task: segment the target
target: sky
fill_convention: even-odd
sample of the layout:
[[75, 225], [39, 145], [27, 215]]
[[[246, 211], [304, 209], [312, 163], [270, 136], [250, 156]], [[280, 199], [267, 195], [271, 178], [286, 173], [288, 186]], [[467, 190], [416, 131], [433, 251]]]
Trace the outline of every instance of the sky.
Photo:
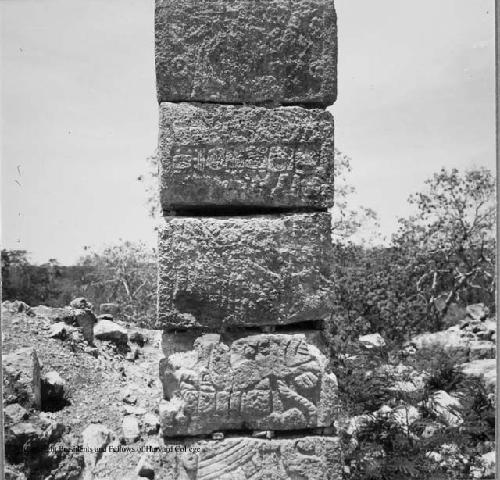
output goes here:
[[[148, 215], [144, 185], [136, 179], [147, 171], [146, 159], [156, 148], [158, 115], [154, 74], [154, 0], [1, 0], [1, 149], [2, 247], [28, 250], [32, 261], [39, 264], [56, 257], [62, 264], [74, 263], [87, 245], [98, 249], [125, 239], [156, 245], [153, 221]], [[397, 218], [410, 214], [407, 197], [421, 188], [424, 181], [443, 166], [463, 169], [482, 165], [495, 170], [494, 0], [336, 0], [339, 35], [339, 97], [333, 108], [336, 147], [352, 158], [351, 184], [357, 189], [352, 202], [373, 208], [379, 215], [382, 232], [388, 235], [396, 229]]]

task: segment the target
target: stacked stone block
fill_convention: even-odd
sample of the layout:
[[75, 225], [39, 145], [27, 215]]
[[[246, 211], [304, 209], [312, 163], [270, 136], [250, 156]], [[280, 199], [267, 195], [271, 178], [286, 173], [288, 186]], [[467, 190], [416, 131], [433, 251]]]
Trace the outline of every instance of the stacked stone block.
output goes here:
[[333, 205], [334, 149], [334, 124], [332, 115], [324, 109], [336, 99], [337, 38], [335, 9], [331, 0], [300, 0], [291, 3], [280, 0], [156, 0], [156, 76], [160, 112], [159, 151], [161, 207], [164, 215], [159, 237], [158, 324], [164, 330], [163, 347], [165, 357], [159, 365], [164, 397], [160, 405], [161, 434], [166, 442], [188, 442], [192, 452], [165, 454], [165, 479], [278, 479], [307, 478], [323, 480], [340, 478], [339, 440], [331, 434], [337, 406], [337, 380], [328, 365], [325, 344], [317, 325], [328, 316], [331, 287], [331, 220], [327, 209]]

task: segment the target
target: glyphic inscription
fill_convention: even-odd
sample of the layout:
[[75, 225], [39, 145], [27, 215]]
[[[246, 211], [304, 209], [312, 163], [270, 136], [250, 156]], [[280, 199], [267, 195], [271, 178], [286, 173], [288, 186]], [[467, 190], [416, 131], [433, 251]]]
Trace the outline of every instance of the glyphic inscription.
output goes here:
[[186, 206], [221, 205], [232, 205], [290, 207], [305, 206], [323, 208], [331, 206], [333, 202], [333, 188], [334, 168], [333, 119], [328, 112], [304, 109], [299, 107], [273, 108], [219, 105], [161, 104], [159, 151], [161, 171], [161, 200], [164, 209]]
[[193, 351], [173, 354], [161, 362], [160, 373], [165, 397], [160, 407], [160, 419], [164, 436], [195, 435], [221, 430], [249, 428], [256, 429], [289, 430], [330, 426], [334, 418], [337, 385], [335, 376], [327, 368], [327, 359], [316, 347], [307, 343], [304, 334], [264, 334], [241, 338], [228, 345], [222, 342], [219, 335], [212, 334], [203, 336], [196, 340]]
[[184, 170], [189, 173], [208, 174], [236, 169], [242, 172], [258, 172], [262, 173], [277, 172], [283, 172], [307, 174], [314, 174], [319, 167], [327, 168], [329, 160], [321, 152], [321, 145], [317, 142], [289, 143], [283, 142], [275, 145], [258, 144], [232, 143], [205, 145], [173, 145], [170, 152], [172, 162], [170, 167], [165, 166], [166, 170], [180, 172]]

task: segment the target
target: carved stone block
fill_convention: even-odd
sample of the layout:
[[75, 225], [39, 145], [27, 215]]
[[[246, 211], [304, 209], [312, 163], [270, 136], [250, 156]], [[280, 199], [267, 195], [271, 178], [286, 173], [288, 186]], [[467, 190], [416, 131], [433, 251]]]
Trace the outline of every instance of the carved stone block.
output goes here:
[[166, 453], [159, 471], [159, 478], [167, 480], [333, 480], [342, 479], [342, 464], [339, 438], [333, 437], [307, 436], [302, 438], [269, 440], [243, 437], [228, 438], [221, 441], [185, 441], [176, 445], [170, 441], [167, 449], [174, 451]]
[[324, 106], [332, 104], [336, 98], [337, 60], [337, 32], [335, 8], [332, 0], [300, 0], [292, 2], [281, 0], [235, 0], [230, 2], [219, 0], [156, 0], [155, 24], [157, 89], [159, 102], [168, 101], [208, 101], [220, 103], [253, 103], [270, 101], [282, 104], [299, 103], [312, 103]]
[[225, 344], [217, 334], [206, 334], [196, 340], [192, 351], [172, 354], [160, 362], [160, 377], [163, 384], [164, 399], [160, 404], [160, 420], [164, 437], [205, 434], [223, 430], [298, 430], [307, 428], [328, 427], [332, 425], [337, 404], [337, 383], [335, 375], [328, 370], [328, 360], [318, 347], [307, 342], [305, 334], [264, 334], [248, 336]]
[[202, 327], [217, 332], [233, 326], [275, 325], [325, 319], [330, 313], [331, 284], [330, 279], [332, 245], [330, 236], [331, 220], [327, 213], [269, 216], [220, 217], [200, 218], [171, 217], [165, 220], [159, 232], [159, 328], [170, 330]]
[[159, 146], [161, 201], [163, 210], [173, 210], [194, 207], [259, 207], [296, 208], [300, 207], [327, 208], [333, 206], [334, 154], [334, 123], [332, 115], [327, 111], [294, 107], [271, 108], [228, 105], [163, 103], [160, 107], [160, 125]]

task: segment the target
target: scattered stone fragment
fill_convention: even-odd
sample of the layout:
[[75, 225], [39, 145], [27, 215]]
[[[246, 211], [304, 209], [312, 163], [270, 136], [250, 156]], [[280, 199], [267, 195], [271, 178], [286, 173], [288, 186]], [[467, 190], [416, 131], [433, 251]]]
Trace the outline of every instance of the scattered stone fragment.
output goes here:
[[128, 415], [123, 418], [122, 425], [123, 436], [124, 440], [128, 443], [132, 443], [137, 440], [140, 436], [139, 424], [137, 418], [133, 415]]
[[161, 0], [156, 3], [155, 21], [156, 45], [156, 80], [159, 103], [167, 101], [187, 101], [225, 103], [251, 103], [272, 102], [280, 104], [309, 104], [325, 106], [332, 104], [336, 100], [337, 68], [337, 37], [336, 16], [333, 3], [322, 0], [302, 0], [291, 3], [281, 0], [258, 2], [246, 0], [234, 0], [229, 8], [220, 0], [201, 5], [197, 0], [184, 0], [180, 2]]
[[10, 465], [6, 464], [5, 466], [4, 464], [4, 480], [26, 480], [26, 478], [25, 474], [12, 465]]
[[[69, 307], [59, 308], [55, 308], [44, 306], [40, 306], [32, 308], [35, 314], [57, 324], [62, 322], [68, 325], [81, 328], [84, 340], [91, 344], [93, 343], [93, 328], [96, 321], [95, 315], [88, 309], [82, 309]], [[67, 334], [69, 335], [71, 329], [66, 329]]]
[[494, 343], [490, 341], [474, 341], [470, 343], [470, 351], [469, 356], [471, 361], [482, 359], [490, 359], [495, 358], [496, 354], [496, 347]]
[[477, 303], [479, 304], [469, 305], [466, 308], [466, 310], [467, 316], [473, 320], [484, 320], [489, 314], [489, 308], [482, 303]]
[[6, 422], [14, 423], [18, 423], [28, 418], [29, 412], [19, 404], [15, 403], [16, 404], [12, 404], [6, 405], [3, 409], [4, 415]]
[[201, 327], [216, 331], [226, 327], [293, 323], [325, 319], [330, 315], [332, 246], [330, 237], [331, 219], [328, 213], [272, 215], [234, 217], [172, 217], [164, 222], [160, 232], [159, 251], [159, 326], [167, 330]]
[[142, 477], [153, 479], [155, 475], [154, 466], [150, 459], [150, 455], [144, 453], [141, 457], [137, 466], [137, 476]]
[[440, 347], [445, 349], [462, 355], [464, 359], [468, 358], [469, 352], [470, 339], [463, 335], [462, 332], [453, 330], [446, 330], [433, 333], [425, 333], [415, 336], [412, 340], [417, 349], [425, 348]]
[[124, 405], [124, 408], [125, 414], [129, 415], [133, 415], [140, 416], [145, 415], [147, 411], [144, 408], [136, 406], [130, 405]]
[[159, 420], [158, 416], [152, 413], [149, 412], [144, 415], [143, 420], [143, 428], [145, 433], [149, 435], [153, 435], [158, 433], [160, 424], [159, 425]]
[[41, 397], [42, 409], [52, 411], [56, 410], [64, 404], [65, 392], [65, 387], [66, 383], [57, 371], [50, 371], [43, 374], [41, 381]]
[[483, 379], [488, 389], [493, 392], [496, 390], [496, 359], [480, 359], [465, 363], [461, 365], [461, 370], [464, 375]]
[[126, 354], [126, 360], [131, 362], [135, 361], [136, 357], [134, 353], [134, 352], [131, 351]]
[[27, 347], [2, 356], [3, 380], [4, 384], [3, 394], [8, 403], [18, 403], [24, 406], [40, 409], [41, 405], [41, 368], [36, 351], [36, 349]]
[[324, 110], [295, 107], [268, 108], [253, 106], [205, 104], [165, 103], [160, 106], [160, 135], [159, 140], [160, 194], [163, 211], [195, 208], [209, 211], [214, 208], [233, 208], [317, 208], [327, 208], [333, 206], [334, 174], [334, 121], [332, 115]]
[[77, 309], [92, 310], [92, 306], [91, 302], [87, 299], [83, 297], [80, 297], [76, 298], [70, 302], [70, 307]]
[[104, 425], [96, 423], [92, 423], [82, 432], [84, 453], [85, 473], [85, 479], [92, 479], [92, 470], [100, 459], [104, 450], [113, 438], [113, 432]]
[[482, 455], [481, 456], [481, 462], [484, 469], [483, 474], [483, 478], [487, 479], [488, 478], [495, 478], [496, 470], [495, 468], [496, 464], [496, 454], [495, 450], [494, 450]]
[[130, 332], [128, 337], [130, 342], [135, 343], [141, 347], [145, 346], [146, 340], [146, 339], [142, 333], [138, 331], [133, 331], [135, 332]]
[[77, 324], [82, 330], [83, 338], [91, 345], [93, 344], [94, 336], [93, 332], [96, 321], [95, 315], [91, 311], [87, 309], [72, 309], [73, 318], [73, 322]]
[[428, 408], [437, 415], [438, 418], [448, 426], [456, 427], [463, 423], [462, 417], [459, 411], [461, 407], [459, 400], [457, 398], [453, 397], [444, 391], [441, 390], [433, 393], [427, 404]]
[[244, 427], [261, 430], [295, 430], [332, 425], [337, 401], [337, 382], [335, 377], [328, 369], [328, 360], [316, 346], [308, 343], [304, 334], [262, 334], [241, 338], [226, 345], [217, 334], [207, 334], [196, 339], [193, 351], [174, 354], [160, 362], [160, 377], [163, 384], [165, 400], [160, 403], [160, 422], [165, 436], [208, 434], [217, 431], [240, 429]]
[[89, 354], [98, 359], [99, 351], [97, 347], [91, 347], [88, 346], [84, 347], [84, 352]]
[[122, 345], [127, 343], [127, 330], [120, 325], [112, 321], [108, 320], [101, 320], [94, 326], [94, 335], [96, 339], [103, 340], [107, 340], [115, 343], [116, 344]]
[[216, 432], [212, 434], [212, 439], [218, 441], [223, 440], [224, 438], [224, 433], [222, 432]]
[[136, 404], [137, 400], [137, 395], [133, 390], [129, 388], [125, 388], [121, 393], [121, 398], [124, 403], [132, 405]]
[[99, 309], [101, 314], [105, 314], [116, 315], [120, 313], [120, 307], [118, 304], [114, 303], [104, 303], [100, 305]]
[[400, 405], [392, 410], [390, 414], [390, 418], [394, 424], [395, 424], [405, 431], [408, 434], [411, 426], [417, 421], [421, 418], [421, 414], [417, 408], [411, 405]]
[[50, 328], [49, 335], [52, 338], [62, 339], [62, 340], [66, 338], [72, 327], [63, 322], [58, 322], [53, 324]]
[[22, 455], [36, 455], [47, 445], [48, 441], [47, 437], [44, 436], [43, 431], [40, 426], [32, 422], [21, 422], [12, 425], [6, 428], [4, 440], [5, 444], [5, 454], [6, 458], [14, 463], [20, 463], [16, 460], [22, 459]]
[[14, 301], [6, 301], [2, 302], [2, 308], [6, 310], [11, 313], [22, 313], [26, 314], [30, 316], [35, 315], [31, 307], [26, 303], [22, 301], [16, 300]]
[[386, 345], [385, 341], [381, 335], [377, 333], [373, 333], [375, 334], [370, 334], [364, 335], [359, 337], [358, 341], [363, 347], [367, 349], [380, 348]]

